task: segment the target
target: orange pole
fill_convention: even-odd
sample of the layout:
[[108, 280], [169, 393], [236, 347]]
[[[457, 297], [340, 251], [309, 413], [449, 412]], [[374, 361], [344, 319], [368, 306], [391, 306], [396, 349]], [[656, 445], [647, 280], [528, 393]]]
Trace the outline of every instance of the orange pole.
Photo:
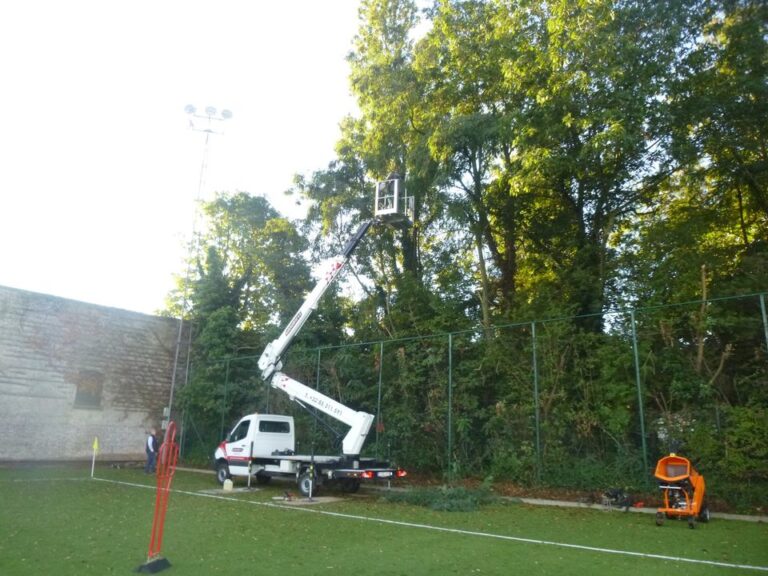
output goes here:
[[148, 552], [148, 562], [160, 556], [163, 537], [164, 525], [171, 485], [178, 459], [179, 446], [175, 441], [176, 431], [176, 424], [171, 420], [166, 431], [163, 443], [159, 450], [157, 470], [157, 489], [152, 532]]

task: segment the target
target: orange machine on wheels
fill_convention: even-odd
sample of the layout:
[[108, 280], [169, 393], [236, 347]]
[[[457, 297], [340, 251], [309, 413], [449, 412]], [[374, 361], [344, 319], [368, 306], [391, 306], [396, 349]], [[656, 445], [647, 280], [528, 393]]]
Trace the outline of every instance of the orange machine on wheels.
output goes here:
[[697, 520], [703, 522], [709, 522], [710, 515], [705, 498], [705, 478], [695, 470], [688, 459], [673, 454], [660, 459], [657, 463], [654, 475], [659, 481], [659, 486], [663, 495], [663, 506], [658, 509], [656, 516], [656, 526], [661, 526], [666, 518], [687, 518], [689, 527], [695, 528]]

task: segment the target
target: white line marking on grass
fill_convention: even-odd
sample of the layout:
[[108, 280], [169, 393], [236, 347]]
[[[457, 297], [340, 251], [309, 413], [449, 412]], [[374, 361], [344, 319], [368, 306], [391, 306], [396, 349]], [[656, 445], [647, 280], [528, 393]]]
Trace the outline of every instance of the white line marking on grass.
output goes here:
[[[768, 566], [749, 565], [688, 558], [605, 548], [496, 534], [393, 520], [341, 513], [315, 509], [284, 505], [268, 502], [250, 501], [227, 496], [171, 489], [171, 493], [176, 493], [252, 505], [289, 510], [294, 510], [334, 517], [358, 520], [449, 533], [531, 544], [535, 544], [609, 554], [712, 566], [768, 572]], [[156, 486], [104, 479], [93, 477], [94, 480], [140, 488], [156, 489]]]
[[41, 482], [47, 482], [70, 481], [81, 481], [90, 480], [90, 477], [62, 477], [60, 478], [29, 478], [27, 479], [15, 478], [8, 481], [16, 483]]

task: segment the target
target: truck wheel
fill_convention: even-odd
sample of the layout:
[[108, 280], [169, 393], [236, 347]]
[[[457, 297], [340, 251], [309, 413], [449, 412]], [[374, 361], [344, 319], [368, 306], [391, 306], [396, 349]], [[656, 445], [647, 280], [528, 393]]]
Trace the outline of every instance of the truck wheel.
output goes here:
[[313, 482], [310, 474], [304, 471], [299, 477], [297, 482], [299, 491], [303, 496], [308, 497], [310, 496], [310, 491], [313, 496], [318, 494], [319, 490], [318, 483], [315, 481], [312, 487]]
[[222, 462], [217, 463], [216, 470], [216, 477], [219, 484], [223, 485], [226, 480], [232, 478], [229, 472], [228, 465], [225, 461], [220, 461]]

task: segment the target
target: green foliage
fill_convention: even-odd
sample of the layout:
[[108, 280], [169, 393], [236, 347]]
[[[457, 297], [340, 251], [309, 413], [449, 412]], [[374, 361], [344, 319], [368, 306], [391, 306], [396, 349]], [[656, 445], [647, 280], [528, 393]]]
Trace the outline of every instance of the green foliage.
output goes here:
[[194, 329], [191, 357], [192, 368], [188, 383], [179, 393], [179, 403], [188, 415], [207, 435], [216, 430], [219, 437], [227, 426], [246, 409], [254, 409], [263, 402], [264, 391], [254, 386], [258, 372], [254, 362], [249, 365], [227, 359], [243, 353], [260, 351], [267, 340], [263, 333], [276, 333], [275, 321], [286, 322], [295, 312], [309, 283], [309, 266], [300, 255], [307, 245], [295, 228], [277, 213], [264, 198], [239, 193], [232, 195], [222, 194], [203, 206], [209, 226], [192, 258], [197, 264], [195, 277], [190, 279], [189, 301]]
[[599, 458], [592, 456], [584, 457], [575, 455], [564, 451], [559, 457], [548, 459], [543, 471], [543, 477], [546, 485], [589, 492], [605, 490], [611, 488], [622, 487], [628, 490], [639, 491], [648, 487], [651, 479], [643, 468], [642, 454], [636, 451], [630, 454], [617, 454], [606, 457]]
[[712, 425], [707, 425], [705, 421], [689, 429], [685, 437], [687, 447], [696, 455], [701, 467], [709, 471], [718, 478], [745, 483], [768, 481], [768, 432], [765, 425], [767, 415], [765, 406], [741, 406], [739, 407], [721, 407], [719, 415], [721, 430]]

